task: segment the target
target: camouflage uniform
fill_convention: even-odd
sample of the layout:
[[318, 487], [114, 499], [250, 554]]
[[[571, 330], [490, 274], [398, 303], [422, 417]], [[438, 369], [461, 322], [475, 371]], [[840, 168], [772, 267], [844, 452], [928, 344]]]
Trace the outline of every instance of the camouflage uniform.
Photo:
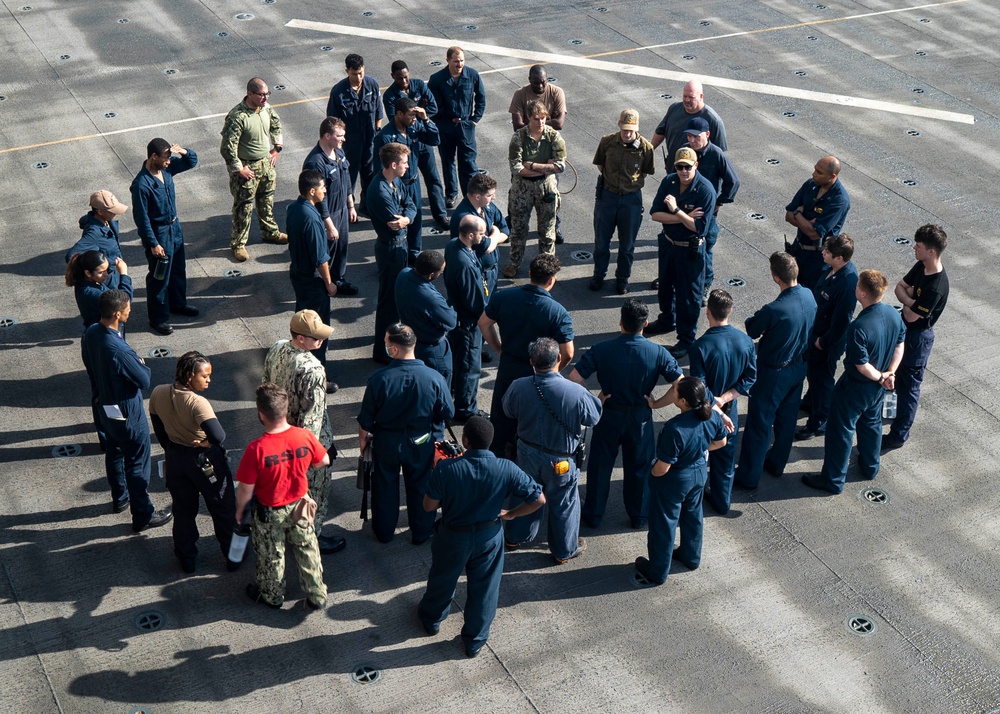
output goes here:
[[[226, 163], [230, 178], [230, 190], [234, 198], [231, 238], [231, 249], [243, 248], [247, 243], [255, 202], [263, 240], [273, 241], [278, 239], [280, 231], [273, 214], [273, 203], [276, 184], [276, 172], [270, 163], [269, 152], [272, 146], [280, 146], [282, 142], [280, 117], [269, 105], [257, 110], [252, 109], [244, 101], [228, 112], [222, 132], [221, 153]], [[254, 171], [254, 179], [244, 180], [238, 173], [245, 165]]]
[[[288, 424], [306, 429], [314, 434], [324, 448], [329, 450], [334, 441], [326, 401], [326, 377], [324, 369], [318, 360], [309, 352], [299, 348], [289, 340], [280, 340], [273, 345], [266, 356], [262, 381], [270, 381], [283, 388], [288, 393]], [[329, 480], [328, 467], [310, 468], [307, 474], [310, 496], [317, 502], [316, 529], [321, 531], [327, 508], [327, 495]]]
[[508, 268], [516, 269], [523, 259], [532, 208], [537, 214], [540, 253], [555, 254], [555, 223], [560, 201], [556, 175], [549, 175], [539, 181], [520, 177], [519, 173], [527, 163], [545, 164], [552, 158], [561, 171], [565, 169], [566, 151], [565, 142], [556, 130], [546, 126], [540, 141], [536, 142], [530, 136], [526, 127], [514, 133], [509, 146], [509, 155], [512, 177], [508, 203], [508, 211], [510, 219], [510, 258]]
[[325, 603], [327, 596], [327, 587], [323, 580], [323, 568], [315, 529], [312, 523], [303, 528], [292, 521], [291, 516], [296, 502], [270, 510], [268, 522], [264, 523], [259, 520], [255, 506], [252, 533], [253, 547], [256, 553], [256, 579], [262, 598], [272, 604], [279, 605], [283, 603], [285, 591], [285, 543], [291, 546], [299, 577], [300, 586], [310, 601], [320, 605]]

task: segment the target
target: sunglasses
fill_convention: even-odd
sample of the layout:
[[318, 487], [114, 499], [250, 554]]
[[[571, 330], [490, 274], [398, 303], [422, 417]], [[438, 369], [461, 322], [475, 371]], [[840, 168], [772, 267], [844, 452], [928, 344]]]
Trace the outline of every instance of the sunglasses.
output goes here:
[[269, 92], [251, 92], [255, 95], [265, 98], [269, 97], [272, 94]]
[[675, 170], [679, 171], [683, 170], [686, 171], [695, 169], [693, 165], [681, 164], [675, 164], [674, 166]]

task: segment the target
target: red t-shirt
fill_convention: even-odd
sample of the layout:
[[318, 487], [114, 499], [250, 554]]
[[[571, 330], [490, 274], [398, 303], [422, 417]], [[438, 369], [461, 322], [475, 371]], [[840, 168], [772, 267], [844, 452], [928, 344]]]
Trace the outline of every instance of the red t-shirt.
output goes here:
[[287, 430], [279, 433], [265, 434], [248, 445], [241, 459], [236, 476], [236, 481], [249, 485], [254, 485], [256, 498], [263, 506], [280, 507], [301, 499], [308, 491], [307, 470], [323, 461], [326, 451], [311, 432], [302, 428], [292, 426]]

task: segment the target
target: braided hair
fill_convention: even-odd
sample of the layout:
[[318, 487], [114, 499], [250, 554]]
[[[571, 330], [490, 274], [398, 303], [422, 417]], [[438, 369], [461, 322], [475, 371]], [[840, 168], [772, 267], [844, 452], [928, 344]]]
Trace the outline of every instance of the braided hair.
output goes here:
[[190, 351], [183, 354], [177, 361], [175, 380], [178, 385], [187, 388], [193, 376], [198, 372], [201, 365], [206, 364], [211, 364], [208, 358], [198, 351]]
[[702, 381], [694, 377], [682, 377], [677, 386], [677, 392], [679, 397], [685, 400], [694, 412], [698, 419], [702, 421], [710, 420], [713, 409], [712, 401], [708, 400], [705, 386]]

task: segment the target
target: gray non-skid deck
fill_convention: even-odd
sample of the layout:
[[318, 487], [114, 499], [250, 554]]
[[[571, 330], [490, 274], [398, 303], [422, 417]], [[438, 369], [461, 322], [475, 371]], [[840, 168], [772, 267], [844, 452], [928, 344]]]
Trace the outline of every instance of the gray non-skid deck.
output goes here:
[[[1000, 146], [996, 3], [959, 0], [908, 10], [902, 0], [703, 2], [427, 2], [95, 1], [17, 0], [0, 7], [0, 248], [0, 317], [18, 321], [0, 329], [0, 566], [0, 712], [400, 711], [689, 712], [987, 712], [1000, 709], [997, 458], [998, 450], [996, 199]], [[283, 612], [252, 606], [242, 592], [253, 572], [225, 573], [205, 515], [198, 573], [185, 578], [172, 555], [169, 527], [131, 536], [127, 514], [112, 516], [79, 353], [80, 322], [70, 289], [62, 286], [63, 252], [77, 239], [89, 192], [107, 187], [128, 203], [128, 186], [155, 135], [196, 149], [202, 163], [176, 181], [187, 247], [191, 300], [203, 313], [166, 339], [147, 331], [141, 251], [130, 212], [120, 224], [138, 290], [128, 339], [139, 351], [200, 349], [213, 360], [212, 399], [235, 455], [260, 431], [251, 403], [265, 348], [286, 334], [293, 303], [283, 248], [261, 244], [255, 227], [241, 277], [227, 277], [230, 194], [218, 147], [222, 116], [241, 99], [247, 78], [259, 74], [269, 83], [286, 131], [275, 212], [282, 218], [346, 53], [359, 52], [384, 87], [392, 59], [406, 58], [413, 76], [427, 77], [444, 58], [441, 42], [499, 46], [466, 51], [467, 63], [485, 73], [489, 109], [479, 128], [480, 164], [500, 180], [500, 205], [506, 205], [507, 103], [539, 51], [554, 55], [547, 71], [566, 90], [570, 113], [563, 133], [580, 182], [563, 200], [564, 267], [553, 295], [574, 313], [578, 351], [615, 332], [622, 297], [586, 290], [591, 267], [570, 254], [592, 249], [593, 151], [625, 106], [637, 108], [647, 138], [683, 84], [668, 73], [706, 76], [706, 100], [725, 118], [732, 158], [744, 182], [735, 205], [724, 207], [715, 269], [720, 281], [738, 276], [736, 324], [776, 294], [765, 257], [782, 246], [784, 205], [824, 154], [838, 155], [853, 205], [845, 230], [857, 241], [856, 263], [900, 278], [913, 262], [911, 247], [895, 242], [929, 221], [947, 228], [951, 299], [939, 327], [911, 444], [887, 456], [875, 484], [855, 480], [839, 498], [816, 497], [797, 478], [821, 464], [822, 441], [797, 443], [784, 479], [767, 476], [757, 494], [736, 497], [734, 518], [707, 517], [703, 565], [651, 590], [634, 586], [631, 562], [645, 550], [645, 535], [627, 527], [617, 470], [605, 529], [589, 532], [585, 557], [556, 568], [543, 545], [508, 556], [496, 620], [485, 654], [469, 662], [460, 648], [458, 606], [437, 638], [424, 638], [411, 615], [429, 570], [430, 548], [412, 546], [404, 529], [390, 546], [378, 545], [358, 518], [354, 473], [357, 410], [368, 373], [376, 283], [369, 224], [352, 231], [350, 279], [362, 287], [359, 297], [335, 300], [332, 352], [341, 389], [329, 402], [340, 453], [332, 489], [332, 528], [348, 536], [348, 549], [324, 560], [331, 594], [326, 613], [306, 617], [293, 573]], [[633, 294], [654, 305], [655, 228], [646, 225], [637, 249]], [[173, 358], [150, 357], [155, 384], [172, 379]], [[375, 683], [356, 684], [349, 675], [363, 664], [380, 670]], [[863, 637], [848, 626], [852, 616], [868, 617], [875, 630]], [[888, 493], [888, 504], [874, 504], [859, 495], [869, 485]], [[495, 369], [487, 367], [479, 404], [488, 409]], [[82, 444], [78, 457], [53, 458], [54, 446]], [[661, 159], [645, 192], [647, 208], [663, 172]], [[861, 107], [861, 99], [893, 103], [900, 111]], [[164, 506], [170, 497], [154, 475], [154, 501]], [[337, 24], [340, 28], [306, 29], [291, 20]], [[425, 246], [442, 248], [445, 237], [425, 234]], [[820, 102], [798, 90], [842, 98]]]

